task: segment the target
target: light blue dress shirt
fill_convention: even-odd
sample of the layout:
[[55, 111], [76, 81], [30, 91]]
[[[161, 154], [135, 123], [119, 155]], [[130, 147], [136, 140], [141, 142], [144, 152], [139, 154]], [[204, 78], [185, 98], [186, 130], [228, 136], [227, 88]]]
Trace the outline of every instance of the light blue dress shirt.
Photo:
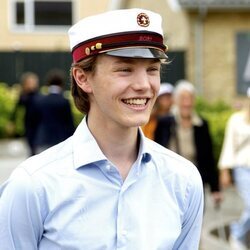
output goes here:
[[203, 195], [202, 182], [196, 167], [186, 160], [143, 136], [140, 129], [140, 144], [138, 157], [124, 182], [115, 166], [105, 157], [88, 128], [84, 118], [72, 137], [36, 156], [32, 157], [25, 161], [15, 170], [7, 181], [0, 187], [0, 250], [33, 250], [37, 249], [46, 250], [153, 250], [193, 250], [198, 249], [203, 213]]

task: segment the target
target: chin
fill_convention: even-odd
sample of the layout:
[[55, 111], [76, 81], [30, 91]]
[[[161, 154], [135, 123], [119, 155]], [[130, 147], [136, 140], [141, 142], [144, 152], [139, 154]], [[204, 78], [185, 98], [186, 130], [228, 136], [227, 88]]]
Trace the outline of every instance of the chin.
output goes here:
[[124, 116], [123, 115], [122, 120], [120, 120], [124, 126], [129, 127], [137, 127], [142, 126], [148, 123], [150, 116], [151, 115], [147, 113], [141, 114], [143, 113], [139, 114], [138, 113], [136, 114]]
[[131, 127], [138, 127], [143, 126], [148, 123], [149, 119], [145, 118], [146, 119], [135, 119], [131, 121]]
[[148, 122], [148, 120], [144, 120], [146, 121], [142, 121], [138, 123], [138, 126], [143, 126], [147, 124]]

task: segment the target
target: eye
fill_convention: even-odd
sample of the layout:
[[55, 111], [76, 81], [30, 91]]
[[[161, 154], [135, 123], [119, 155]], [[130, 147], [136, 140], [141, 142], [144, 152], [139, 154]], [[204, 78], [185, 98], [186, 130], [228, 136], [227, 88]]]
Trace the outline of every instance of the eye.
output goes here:
[[148, 73], [155, 74], [159, 74], [160, 70], [160, 68], [156, 66], [151, 66], [153, 67], [149, 67], [147, 70]]
[[114, 72], [122, 76], [126, 76], [130, 74], [131, 74], [132, 70], [132, 68], [130, 67], [124, 66], [120, 66], [122, 67], [119, 67], [115, 69], [114, 68]]
[[150, 71], [159, 71], [159, 68], [157, 67], [151, 67], [147, 70]]
[[130, 68], [126, 67], [122, 68], [117, 69], [118, 72], [131, 72], [132, 70]]

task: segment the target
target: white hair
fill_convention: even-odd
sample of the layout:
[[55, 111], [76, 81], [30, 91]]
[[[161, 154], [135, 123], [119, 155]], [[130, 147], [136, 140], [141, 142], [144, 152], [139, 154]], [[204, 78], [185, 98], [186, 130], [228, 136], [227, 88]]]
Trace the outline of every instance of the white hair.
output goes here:
[[195, 88], [193, 84], [186, 80], [179, 80], [176, 84], [174, 91], [174, 95], [175, 99], [179, 97], [178, 96], [184, 91], [187, 91], [188, 92], [194, 96], [195, 96], [196, 93]]

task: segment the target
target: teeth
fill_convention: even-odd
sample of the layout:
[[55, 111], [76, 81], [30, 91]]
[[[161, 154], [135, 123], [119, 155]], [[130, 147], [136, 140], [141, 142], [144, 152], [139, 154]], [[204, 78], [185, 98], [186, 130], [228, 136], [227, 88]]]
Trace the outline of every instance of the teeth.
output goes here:
[[123, 100], [124, 103], [132, 105], [145, 105], [147, 100], [148, 99], [125, 99], [127, 100]]

